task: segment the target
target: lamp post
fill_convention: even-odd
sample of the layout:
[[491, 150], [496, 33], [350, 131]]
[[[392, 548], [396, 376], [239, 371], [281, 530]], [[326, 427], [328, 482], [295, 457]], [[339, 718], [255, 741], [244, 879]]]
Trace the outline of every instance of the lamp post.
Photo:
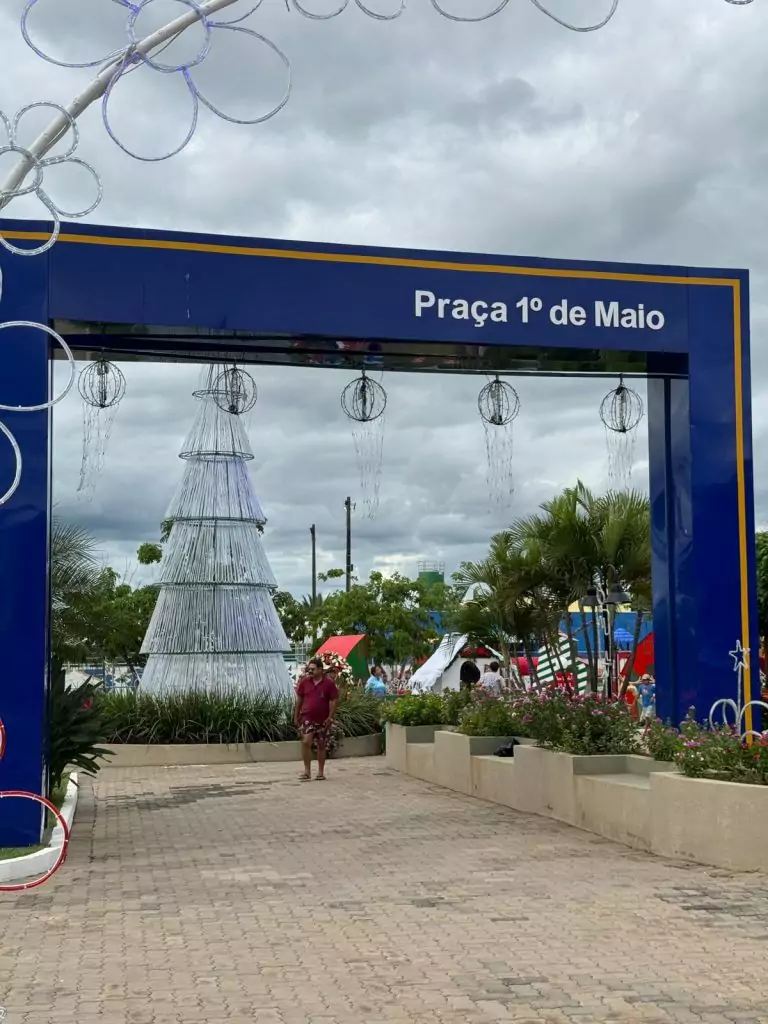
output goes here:
[[[599, 614], [602, 625], [605, 655], [604, 690], [606, 698], [610, 698], [612, 694], [614, 667], [613, 634], [613, 626], [616, 608], [629, 602], [629, 596], [620, 585], [615, 567], [609, 566], [611, 581], [606, 592], [599, 583], [588, 588], [582, 600], [583, 608], [592, 608], [594, 633], [597, 640], [597, 618]], [[600, 654], [599, 647], [596, 643], [596, 660]]]

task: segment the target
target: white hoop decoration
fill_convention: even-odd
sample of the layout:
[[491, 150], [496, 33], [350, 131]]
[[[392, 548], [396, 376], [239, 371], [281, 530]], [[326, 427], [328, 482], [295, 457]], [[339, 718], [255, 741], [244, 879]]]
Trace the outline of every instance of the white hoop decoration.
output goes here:
[[405, 12], [406, 8], [407, 0], [400, 0], [400, 6], [393, 14], [386, 15], [375, 12], [369, 8], [360, 0], [355, 0], [357, 6], [364, 14], [373, 19], [379, 21], [391, 21], [397, 19]]
[[[23, 463], [21, 451], [15, 437], [7, 426], [0, 419], [0, 431], [9, 441], [13, 450], [15, 459], [15, 471], [13, 480], [10, 486], [5, 493], [0, 496], [0, 507], [8, 502], [16, 492], [20, 483], [23, 467]], [[4, 743], [4, 731], [0, 729], [0, 743]], [[2, 727], [2, 722], [0, 722], [0, 727]]]
[[[39, 57], [47, 62], [59, 67], [74, 69], [95, 68], [117, 58], [124, 52], [124, 47], [91, 61], [78, 63], [61, 61], [50, 56], [34, 44], [29, 33], [27, 22], [30, 13], [40, 0], [26, 0], [26, 4], [21, 16], [21, 34], [28, 47]], [[128, 6], [122, 3], [121, 6]]]
[[49, 799], [29, 792], [14, 790], [7, 791], [0, 791], [0, 800], [10, 798], [28, 799], [38, 803], [53, 814], [62, 830], [63, 834], [63, 841], [56, 860], [52, 866], [40, 877], [29, 882], [10, 884], [0, 884], [0, 892], [6, 892], [23, 891], [38, 887], [50, 879], [66, 860], [70, 838], [70, 829], [60, 810]]
[[586, 33], [600, 30], [606, 26], [612, 19], [618, 10], [619, 4], [619, 0], [612, 0], [610, 9], [603, 19], [595, 23], [589, 25], [583, 26], [576, 25], [565, 20], [556, 15], [545, 7], [541, 0], [531, 0], [535, 7], [553, 21], [562, 27], [574, 32], [581, 33]]
[[[750, 736], [760, 739], [765, 734], [754, 729], [747, 730], [743, 729], [744, 720], [747, 710], [751, 708], [760, 708], [764, 714], [768, 714], [768, 703], [758, 700], [751, 700], [740, 709], [736, 701], [728, 698], [724, 698], [715, 702], [710, 710], [709, 719], [710, 728], [714, 729], [718, 727], [714, 720], [716, 709], [722, 707], [722, 725], [737, 731], [742, 741]], [[728, 708], [734, 712], [734, 725], [730, 724], [727, 717]]]
[[331, 12], [324, 14], [319, 14], [309, 11], [302, 6], [299, 0], [291, 0], [292, 5], [295, 10], [306, 18], [317, 21], [321, 21], [333, 19], [343, 13], [349, 5], [349, 0], [341, 0], [340, 6]]
[[[14, 255], [31, 256], [42, 254], [52, 247], [59, 238], [62, 216], [74, 219], [85, 217], [96, 209], [103, 197], [103, 188], [100, 178], [92, 166], [74, 155], [80, 140], [79, 130], [72, 114], [59, 104], [47, 100], [26, 105], [20, 109], [11, 121], [0, 111], [0, 120], [8, 133], [9, 143], [0, 149], [0, 155], [9, 152], [19, 154], [23, 168], [20, 179], [14, 187], [0, 192], [0, 209], [14, 198], [34, 193], [50, 214], [53, 224], [51, 235], [45, 242], [35, 248], [26, 248], [12, 244], [0, 232], [0, 244]], [[66, 211], [56, 205], [44, 188], [44, 175], [48, 168], [67, 163], [83, 167], [94, 179], [96, 186], [96, 198], [86, 209], [79, 211]], [[33, 151], [18, 144], [19, 124], [26, 113], [39, 108], [50, 108], [66, 121], [50, 143], [49, 148], [65, 136], [68, 131], [72, 131], [71, 144], [65, 153], [47, 158], [37, 157]], [[24, 185], [24, 180], [31, 173], [33, 177], [30, 184]]]
[[449, 20], [460, 23], [475, 23], [489, 20], [499, 14], [508, 6], [509, 0], [502, 0], [491, 10], [483, 14], [474, 16], [458, 15], [453, 14], [441, 7], [437, 0], [431, 0], [432, 6], [440, 15]]
[[131, 150], [119, 139], [112, 126], [109, 119], [109, 103], [115, 86], [126, 74], [126, 68], [130, 68], [134, 58], [127, 55], [119, 69], [110, 80], [102, 99], [102, 116], [107, 133], [114, 143], [127, 155], [141, 162], [151, 163], [162, 162], [175, 156], [184, 150], [194, 136], [197, 126], [199, 114], [199, 105], [197, 93], [188, 72], [182, 72], [187, 87], [192, 99], [193, 111], [190, 128], [180, 144], [174, 149], [159, 156], [144, 156]]
[[0, 404], [0, 411], [15, 412], [33, 412], [46, 411], [63, 400], [72, 388], [75, 380], [75, 359], [69, 346], [57, 332], [47, 325], [28, 321], [8, 321], [0, 324], [0, 330], [11, 328], [29, 328], [43, 331], [59, 343], [67, 356], [70, 366], [70, 375], [69, 380], [59, 395], [43, 404], [32, 406], [12, 406]]
[[139, 60], [158, 72], [171, 74], [179, 71], [183, 72], [200, 65], [209, 54], [211, 46], [211, 32], [212, 24], [203, 10], [197, 0], [175, 0], [173, 1], [187, 7], [197, 15], [197, 20], [202, 26], [204, 33], [204, 41], [198, 53], [191, 61], [176, 65], [166, 64], [155, 60], [147, 53], [135, 51], [140, 41], [136, 34], [136, 22], [141, 13], [156, 0], [141, 0], [131, 8], [127, 23], [127, 28], [129, 39], [129, 52]]
[[220, 30], [239, 33], [250, 36], [263, 43], [273, 52], [277, 55], [286, 68], [287, 74], [287, 85], [282, 98], [269, 112], [252, 119], [241, 119], [226, 114], [209, 101], [197, 88], [193, 81], [190, 82], [199, 101], [220, 118], [228, 122], [241, 125], [254, 125], [262, 123], [272, 118], [283, 109], [290, 99], [292, 88], [292, 73], [290, 61], [286, 54], [274, 43], [267, 37], [251, 29], [231, 24], [213, 22], [211, 26]]

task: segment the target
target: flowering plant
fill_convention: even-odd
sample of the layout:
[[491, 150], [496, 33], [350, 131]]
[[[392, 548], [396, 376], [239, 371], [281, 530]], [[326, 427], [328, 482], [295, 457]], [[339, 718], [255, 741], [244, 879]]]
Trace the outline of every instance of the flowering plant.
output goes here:
[[637, 730], [629, 708], [623, 703], [611, 703], [598, 694], [575, 695], [556, 686], [550, 688], [502, 697], [476, 696], [462, 713], [459, 722], [459, 731], [472, 735], [518, 736], [533, 738], [539, 746], [574, 754], [597, 754], [630, 753], [637, 748]]
[[690, 709], [681, 727], [681, 746], [675, 758], [683, 775], [695, 778], [709, 778], [725, 781], [768, 785], [768, 730], [748, 744], [733, 727], [725, 726], [713, 729], [702, 726], [696, 721], [694, 709]]
[[[324, 670], [328, 675], [332, 676], [340, 689], [354, 685], [355, 681], [352, 669], [348, 662], [342, 657], [334, 652], [326, 651], [317, 655], [323, 662]], [[309, 671], [305, 666], [305, 672]]]

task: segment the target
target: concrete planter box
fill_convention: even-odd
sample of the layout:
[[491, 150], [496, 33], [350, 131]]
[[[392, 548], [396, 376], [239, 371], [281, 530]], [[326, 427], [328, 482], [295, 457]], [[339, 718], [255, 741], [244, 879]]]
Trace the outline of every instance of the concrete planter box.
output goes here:
[[535, 747], [529, 740], [520, 739], [513, 758], [496, 758], [493, 753], [508, 737], [471, 737], [435, 729], [433, 745], [423, 740], [409, 744], [404, 737], [406, 773], [446, 788], [518, 810], [558, 820], [635, 848], [662, 856], [738, 871], [762, 871], [768, 842], [768, 787], [684, 778], [673, 765], [637, 755], [575, 756]]
[[734, 871], [764, 871], [768, 841], [768, 786], [762, 786], [689, 778], [675, 774], [653, 774], [650, 781], [651, 797], [651, 845], [654, 853], [671, 858], [707, 864]]
[[[102, 770], [149, 767], [239, 764], [253, 762], [284, 762], [301, 760], [301, 744], [298, 740], [274, 743], [258, 743], [246, 745], [206, 744], [178, 744], [170, 745], [116, 744], [108, 748], [113, 752], [113, 757], [103, 762]], [[364, 736], [344, 738], [334, 757], [352, 757], [373, 756], [381, 753], [381, 737], [379, 733]]]
[[406, 772], [407, 745], [411, 744], [416, 745], [433, 744], [436, 730], [451, 731], [450, 727], [439, 725], [403, 726], [392, 723], [386, 723], [386, 738], [385, 753], [387, 766], [395, 770]]
[[491, 755], [502, 745], [511, 741], [509, 737], [485, 737], [467, 736], [458, 732], [438, 731], [435, 734], [434, 757], [434, 767], [435, 779], [439, 784], [467, 795], [473, 795], [474, 791], [472, 772], [472, 758]]

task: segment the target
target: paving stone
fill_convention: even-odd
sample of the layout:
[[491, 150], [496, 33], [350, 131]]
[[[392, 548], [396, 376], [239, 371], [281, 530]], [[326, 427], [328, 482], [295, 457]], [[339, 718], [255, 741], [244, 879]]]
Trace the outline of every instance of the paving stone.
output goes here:
[[127, 770], [84, 782], [67, 865], [39, 891], [0, 895], [0, 1005], [7, 1007], [7, 1024], [414, 1024], [768, 1024], [754, 965], [764, 961], [768, 931], [768, 886], [757, 877], [662, 861], [558, 824], [483, 803], [392, 773], [383, 773], [375, 760], [333, 762], [325, 786], [299, 784], [294, 764]]

